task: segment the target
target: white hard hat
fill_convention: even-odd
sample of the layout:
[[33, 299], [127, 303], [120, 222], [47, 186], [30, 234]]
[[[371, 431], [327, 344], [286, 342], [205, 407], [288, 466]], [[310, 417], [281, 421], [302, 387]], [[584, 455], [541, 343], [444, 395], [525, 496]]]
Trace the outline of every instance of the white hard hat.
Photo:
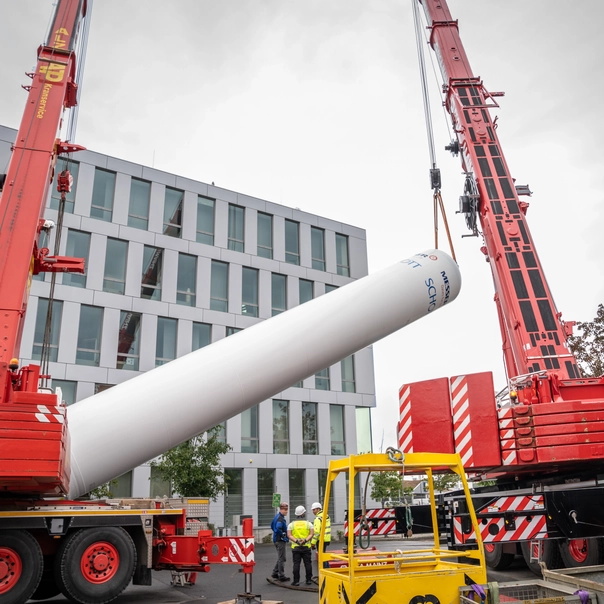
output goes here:
[[312, 510], [318, 509], [322, 509], [322, 505], [318, 502], [316, 502], [312, 504], [311, 509]]
[[305, 510], [304, 506], [300, 505], [301, 506], [297, 506], [295, 510], [295, 515], [297, 516], [301, 516], [305, 514], [306, 512], [306, 508]]

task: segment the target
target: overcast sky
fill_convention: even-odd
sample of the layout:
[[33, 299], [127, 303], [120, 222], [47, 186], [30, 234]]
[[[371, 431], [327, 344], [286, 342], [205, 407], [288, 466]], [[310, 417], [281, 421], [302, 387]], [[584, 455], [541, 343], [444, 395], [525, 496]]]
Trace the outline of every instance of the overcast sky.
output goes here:
[[[103, 153], [311, 212], [367, 229], [370, 272], [386, 266], [433, 245], [432, 200], [428, 177], [429, 163], [410, 0], [96, 0], [93, 10], [75, 143]], [[604, 196], [604, 132], [602, 110], [604, 39], [601, 32], [604, 4], [599, 0], [448, 0], [474, 72], [490, 91], [505, 91], [500, 103], [498, 134], [513, 177], [534, 191], [527, 218], [557, 306], [566, 320], [591, 320], [604, 296], [603, 264]], [[436, 155], [443, 174], [443, 192], [464, 282], [459, 298], [450, 306], [375, 345], [377, 407], [373, 412], [375, 449], [396, 444], [399, 386], [408, 381], [493, 370], [497, 389], [505, 386], [499, 333], [489, 267], [480, 251], [481, 239], [460, 237], [467, 232], [462, 217], [454, 215], [463, 186], [459, 159], [444, 151], [450, 129], [433, 91]], [[0, 82], [0, 123], [17, 129], [25, 101], [25, 72], [35, 68], [36, 48], [44, 39], [52, 10], [51, 0], [0, 0]], [[440, 85], [428, 60], [434, 90]]]

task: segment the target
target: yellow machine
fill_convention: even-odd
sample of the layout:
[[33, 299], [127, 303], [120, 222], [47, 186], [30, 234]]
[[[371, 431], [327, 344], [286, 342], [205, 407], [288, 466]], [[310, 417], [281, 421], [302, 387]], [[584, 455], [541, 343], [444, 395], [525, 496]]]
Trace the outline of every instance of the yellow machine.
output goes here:
[[[339, 475], [348, 473], [349, 494], [348, 509], [354, 510], [354, 492], [355, 476], [360, 472], [403, 471], [410, 474], [425, 474], [429, 485], [434, 541], [433, 547], [428, 549], [385, 551], [355, 549], [352, 516], [350, 512], [347, 549], [319, 552], [319, 592], [320, 604], [329, 604], [361, 602], [371, 604], [460, 604], [460, 588], [470, 583], [485, 584], [487, 580], [483, 546], [462, 463], [459, 454], [410, 453], [405, 455], [391, 448], [386, 454], [362, 454], [330, 462], [323, 509], [327, 509], [332, 483]], [[473, 528], [477, 538], [476, 548], [463, 552], [440, 548], [433, 480], [434, 471], [451, 471], [458, 475], [464, 490]], [[322, 568], [324, 562], [329, 563], [329, 568]]]

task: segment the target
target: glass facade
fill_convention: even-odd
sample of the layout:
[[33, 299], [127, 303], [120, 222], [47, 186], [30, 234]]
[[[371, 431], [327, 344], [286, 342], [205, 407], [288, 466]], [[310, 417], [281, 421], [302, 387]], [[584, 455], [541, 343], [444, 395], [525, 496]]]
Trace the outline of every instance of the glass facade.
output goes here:
[[321, 271], [325, 271], [326, 267], [325, 260], [325, 253], [324, 230], [316, 227], [311, 227], [311, 244], [312, 268]]
[[271, 215], [259, 212], [258, 214], [257, 235], [257, 255], [269, 259], [273, 257], [273, 220]]
[[128, 311], [120, 311], [120, 326], [118, 334], [118, 347], [116, 363], [116, 368], [133, 371], [139, 371], [140, 345], [140, 331], [142, 319], [142, 314]]
[[49, 349], [48, 361], [56, 363], [58, 355], [60, 330], [61, 326], [63, 306], [63, 301], [53, 300], [50, 322], [48, 322], [49, 299], [39, 298], [35, 326], [32, 354], [32, 360], [41, 361], [46, 326], [50, 325], [50, 338], [48, 343]]
[[176, 355], [177, 329], [177, 320], [172, 318], [158, 317], [158, 321], [156, 347], [156, 358], [155, 363], [156, 367], [163, 365], [175, 359]]
[[71, 191], [66, 193], [65, 198], [64, 213], [74, 214], [74, 205], [76, 193], [79, 170], [79, 163], [65, 158], [59, 157], [56, 163], [53, 181], [51, 185], [51, 192], [50, 208], [58, 211], [61, 195], [57, 190], [58, 175], [65, 170], [69, 171], [72, 178]]
[[95, 366], [99, 366], [100, 359], [101, 339], [103, 316], [103, 309], [98, 307], [86, 305], [81, 305], [80, 310], [79, 328], [78, 333], [76, 355], [76, 364]]
[[152, 300], [161, 300], [161, 287], [163, 264], [163, 249], [145, 245], [143, 253], [143, 271], [141, 279], [141, 298]]
[[107, 238], [107, 243], [103, 284], [103, 291], [112, 293], [121, 294], [125, 294], [126, 269], [128, 245], [126, 241], [111, 238]]
[[272, 273], [271, 282], [272, 308], [271, 315], [274, 316], [283, 312], [287, 309], [287, 277], [283, 275]]
[[96, 167], [95, 172], [92, 197], [90, 215], [91, 217], [110, 222], [112, 221], [116, 174]]
[[228, 214], [228, 249], [241, 252], [244, 252], [244, 219], [245, 215], [244, 208], [229, 203]]
[[299, 298], [300, 304], [302, 304], [313, 299], [313, 282], [308, 280], [303, 279], [299, 279]]
[[149, 208], [151, 183], [134, 178], [132, 178], [131, 183], [129, 203], [128, 226], [135, 228], [146, 230], [148, 228]]
[[228, 264], [226, 263], [213, 260], [211, 264], [210, 306], [210, 309], [224, 312], [228, 312]]
[[211, 325], [209, 324], [194, 322], [192, 328], [192, 351], [197, 350], [210, 344], [211, 342]]
[[272, 496], [274, 492], [274, 485], [275, 473], [274, 469], [259, 468], [258, 471], [258, 524], [262, 526], [269, 526], [274, 516], [275, 512], [272, 506]]
[[90, 233], [69, 229], [68, 231], [66, 249], [66, 256], [78, 258], [83, 258], [85, 262], [85, 270], [84, 274], [72, 273], [63, 273], [63, 284], [86, 289], [87, 279], [86, 280], [91, 236]]
[[329, 368], [325, 368], [315, 374], [315, 389], [320, 390], [330, 390], [330, 373]]
[[289, 454], [290, 450], [289, 439], [289, 402], [284, 400], [273, 399], [273, 453], [278, 454]]
[[318, 455], [318, 436], [317, 425], [318, 421], [317, 416], [317, 403], [307, 402], [302, 402], [302, 426], [303, 448], [303, 454], [310, 455]]
[[299, 265], [300, 261], [299, 223], [285, 219], [285, 261], [290, 264]]
[[346, 455], [344, 421], [344, 405], [331, 405], [330, 407], [330, 425], [331, 447], [331, 455]]
[[241, 453], [258, 453], [259, 449], [258, 412], [258, 407], [257, 405], [242, 412], [240, 416], [241, 418]]
[[354, 367], [354, 355], [350, 355], [352, 356], [347, 357], [341, 361], [342, 390], [344, 392], [348, 392], [352, 393], [356, 392], [355, 370]]
[[187, 254], [179, 253], [178, 260], [177, 294], [176, 299], [177, 303], [188, 306], [196, 306], [196, 286], [197, 264], [197, 257]]
[[258, 298], [258, 270], [253, 268], [243, 267], [242, 272], [242, 314], [247, 316], [258, 317], [259, 315]]
[[184, 192], [179, 190], [166, 187], [163, 222], [163, 233], [169, 236], [180, 238], [182, 230], [182, 217], [184, 196]]
[[336, 255], [337, 273], [348, 278], [350, 275], [350, 271], [348, 247], [348, 238], [347, 236], [336, 233], [335, 237], [336, 245]]
[[202, 196], [198, 196], [197, 211], [196, 242], [203, 243], [209, 245], [214, 245], [215, 211], [215, 200], [207, 198]]

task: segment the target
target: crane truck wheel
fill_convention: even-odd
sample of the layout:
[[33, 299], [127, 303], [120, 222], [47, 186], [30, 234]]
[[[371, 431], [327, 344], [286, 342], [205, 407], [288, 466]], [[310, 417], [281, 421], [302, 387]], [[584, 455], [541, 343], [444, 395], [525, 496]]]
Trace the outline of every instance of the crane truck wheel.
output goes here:
[[62, 593], [72, 601], [81, 604], [102, 604], [110, 602], [119, 596], [130, 583], [136, 567], [136, 550], [132, 539], [126, 530], [120, 527], [97, 527], [79, 530], [68, 537], [62, 544], [57, 553], [55, 563], [55, 580]]
[[20, 604], [28, 600], [35, 590], [40, 580], [43, 569], [43, 558], [41, 549], [37, 541], [28, 531], [19, 530], [0, 531], [0, 603], [5, 604]]
[[54, 576], [54, 555], [46, 556], [45, 554], [43, 571], [40, 582], [30, 599], [36, 601], [49, 599], [61, 593], [60, 589], [57, 585]]
[[604, 544], [603, 539], [593, 538], [587, 539], [569, 539], [560, 541], [560, 553], [565, 567], [570, 568], [579, 568], [585, 566], [592, 566], [601, 564], [604, 560]]
[[539, 547], [542, 548], [540, 558], [545, 564], [548, 569], [557, 569], [562, 567], [562, 561], [558, 544], [556, 540], [544, 540], [542, 541], [521, 542], [521, 548], [523, 557], [529, 569], [536, 575], [542, 577], [542, 572], [539, 563]]
[[504, 547], [502, 544], [484, 543], [485, 556], [485, 560], [488, 567], [494, 570], [502, 570], [508, 568], [513, 562], [515, 557], [515, 553], [504, 552]]

